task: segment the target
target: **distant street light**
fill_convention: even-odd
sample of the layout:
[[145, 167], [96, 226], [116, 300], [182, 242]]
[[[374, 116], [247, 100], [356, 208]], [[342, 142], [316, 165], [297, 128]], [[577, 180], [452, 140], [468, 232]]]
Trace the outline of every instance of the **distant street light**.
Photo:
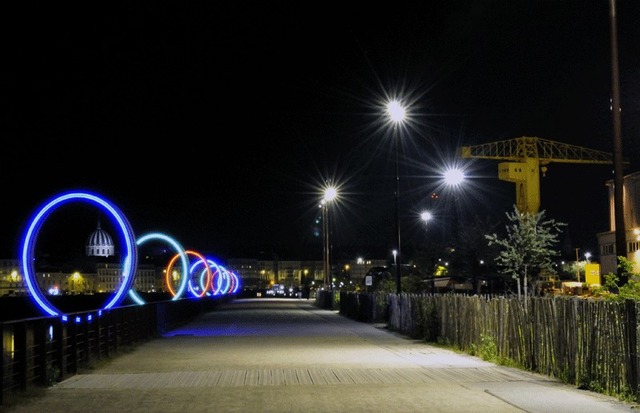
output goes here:
[[322, 209], [323, 233], [323, 245], [324, 255], [323, 259], [324, 271], [324, 282], [325, 288], [328, 288], [330, 284], [331, 260], [331, 240], [330, 217], [330, 210], [329, 210], [331, 202], [338, 196], [337, 190], [334, 186], [330, 186], [325, 189], [323, 198], [320, 205]]
[[395, 142], [396, 184], [395, 201], [395, 212], [397, 243], [397, 257], [394, 253], [394, 259], [396, 267], [396, 293], [401, 294], [401, 236], [399, 212], [400, 185], [399, 168], [399, 134], [397, 128], [398, 124], [403, 122], [405, 120], [406, 110], [399, 101], [394, 100], [387, 103], [387, 113], [393, 125], [393, 131]]
[[425, 224], [429, 222], [433, 217], [432, 213], [428, 211], [423, 211], [420, 215], [421, 221], [422, 219], [425, 223]]

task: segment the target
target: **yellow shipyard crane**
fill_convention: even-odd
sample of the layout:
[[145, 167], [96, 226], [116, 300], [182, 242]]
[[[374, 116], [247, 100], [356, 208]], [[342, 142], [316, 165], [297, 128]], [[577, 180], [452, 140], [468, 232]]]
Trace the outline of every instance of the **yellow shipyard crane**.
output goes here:
[[583, 147], [556, 142], [535, 137], [521, 137], [512, 139], [471, 146], [464, 146], [460, 148], [459, 157], [464, 158], [486, 159], [504, 161], [499, 163], [499, 170], [498, 179], [516, 183], [516, 206], [520, 212], [538, 213], [540, 208], [540, 172], [543, 176], [547, 170], [546, 165], [553, 162], [560, 163], [593, 164], [613, 164], [612, 154]]

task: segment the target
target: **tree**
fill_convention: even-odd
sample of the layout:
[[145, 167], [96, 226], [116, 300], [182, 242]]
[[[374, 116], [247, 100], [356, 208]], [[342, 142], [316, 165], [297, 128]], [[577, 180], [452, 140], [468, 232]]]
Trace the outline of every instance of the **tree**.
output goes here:
[[548, 274], [555, 274], [555, 270], [552, 265], [552, 257], [559, 255], [559, 251], [553, 249], [554, 245], [558, 243], [558, 237], [566, 223], [557, 222], [552, 219], [545, 219], [545, 211], [535, 213], [521, 213], [514, 204], [514, 211], [505, 213], [511, 224], [506, 225], [506, 238], [501, 238], [495, 233], [484, 236], [488, 241], [489, 246], [496, 245], [502, 249], [495, 260], [502, 273], [510, 275], [517, 280], [518, 290], [518, 295], [520, 299], [521, 285], [524, 285], [524, 296], [527, 297], [528, 272], [538, 274], [542, 271]]
[[[636, 301], [640, 300], [640, 280], [637, 274], [633, 274], [633, 265], [632, 261], [623, 256], [618, 256], [618, 270], [616, 274], [612, 273], [604, 275], [605, 283], [601, 286], [592, 288], [591, 292], [593, 296], [608, 299], [615, 301], [624, 301], [628, 299]], [[627, 279], [627, 283], [621, 283], [620, 278], [617, 274], [620, 274]]]

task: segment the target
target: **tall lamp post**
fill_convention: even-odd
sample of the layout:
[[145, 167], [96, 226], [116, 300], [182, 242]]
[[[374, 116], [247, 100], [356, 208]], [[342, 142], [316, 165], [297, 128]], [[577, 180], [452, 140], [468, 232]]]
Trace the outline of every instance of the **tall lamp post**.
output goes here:
[[[456, 166], [451, 166], [444, 169], [442, 176], [444, 184], [451, 189], [451, 192], [453, 204], [453, 212], [447, 234], [447, 238], [443, 238], [443, 241], [448, 249], [449, 255], [458, 248], [460, 243], [461, 222], [461, 212], [459, 200], [459, 195], [460, 187], [463, 185], [466, 178], [464, 171]], [[472, 285], [473, 291], [477, 291], [478, 286], [477, 285], [478, 278], [475, 272], [473, 272], [472, 279]], [[451, 255], [450, 259], [454, 260], [454, 255]]]
[[[450, 167], [445, 170], [443, 174], [444, 183], [455, 191], [462, 185], [466, 178], [463, 170], [454, 167]], [[458, 239], [459, 225], [460, 227], [459, 217], [461, 212], [458, 200], [458, 194], [454, 192], [453, 197], [453, 213], [451, 229], [451, 235], [453, 239], [453, 245], [456, 246]]]
[[335, 187], [330, 186], [325, 189], [323, 198], [320, 206], [322, 209], [323, 233], [324, 267], [324, 285], [327, 290], [330, 284], [331, 260], [331, 241], [330, 237], [331, 233], [330, 226], [330, 215], [329, 210], [330, 204], [337, 196], [337, 191]]
[[397, 255], [394, 256], [394, 260], [396, 265], [396, 293], [401, 294], [401, 233], [399, 211], [400, 186], [399, 165], [399, 140], [398, 123], [404, 122], [406, 111], [399, 101], [394, 100], [387, 103], [387, 113], [393, 125], [393, 131], [395, 142], [396, 183], [395, 200], [395, 214], [397, 242]]
[[[420, 218], [425, 224], [425, 228], [428, 223], [433, 217], [433, 214], [429, 211], [424, 210], [426, 211], [421, 212], [420, 214]], [[435, 292], [435, 280], [433, 274], [433, 266], [432, 264], [432, 268], [430, 276], [431, 276], [431, 292]]]

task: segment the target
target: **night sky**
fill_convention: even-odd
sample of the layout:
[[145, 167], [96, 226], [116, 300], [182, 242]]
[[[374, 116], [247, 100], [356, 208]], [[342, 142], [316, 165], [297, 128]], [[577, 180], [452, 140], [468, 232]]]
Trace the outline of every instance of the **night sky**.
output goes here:
[[[103, 196], [123, 210], [137, 235], [158, 231], [172, 236], [184, 246], [221, 259], [245, 257], [322, 260], [322, 246], [315, 220], [323, 186], [329, 181], [339, 186], [340, 197], [334, 208], [334, 248], [342, 253], [386, 259], [394, 245], [395, 138], [385, 118], [384, 101], [395, 96], [408, 105], [409, 118], [400, 135], [401, 216], [404, 244], [437, 233], [438, 222], [426, 229], [417, 216], [422, 208], [433, 207], [440, 222], [450, 219], [456, 208], [464, 214], [502, 218], [515, 202], [515, 185], [497, 179], [498, 161], [460, 160], [456, 154], [457, 147], [530, 136], [612, 152], [610, 15], [608, 0], [566, 1], [428, 1], [375, 6], [371, 3], [323, 3], [171, 1], [3, 5], [0, 13], [2, 36], [2, 153], [0, 169], [4, 207], [0, 227], [0, 258], [18, 258], [22, 234], [32, 214], [51, 198], [67, 190], [90, 191]], [[596, 252], [596, 233], [609, 230], [606, 181], [612, 179], [613, 166], [552, 164], [542, 182], [542, 208], [549, 217], [565, 223], [573, 246]], [[618, 38], [624, 155], [630, 162], [627, 173], [638, 171], [640, 147], [640, 2], [618, 1]], [[89, 233], [95, 229], [98, 212], [76, 205], [58, 210], [39, 234], [47, 250], [82, 248]], [[465, 167], [469, 179], [455, 193], [442, 187], [441, 170], [452, 163]], [[432, 202], [433, 191], [441, 196]]]

